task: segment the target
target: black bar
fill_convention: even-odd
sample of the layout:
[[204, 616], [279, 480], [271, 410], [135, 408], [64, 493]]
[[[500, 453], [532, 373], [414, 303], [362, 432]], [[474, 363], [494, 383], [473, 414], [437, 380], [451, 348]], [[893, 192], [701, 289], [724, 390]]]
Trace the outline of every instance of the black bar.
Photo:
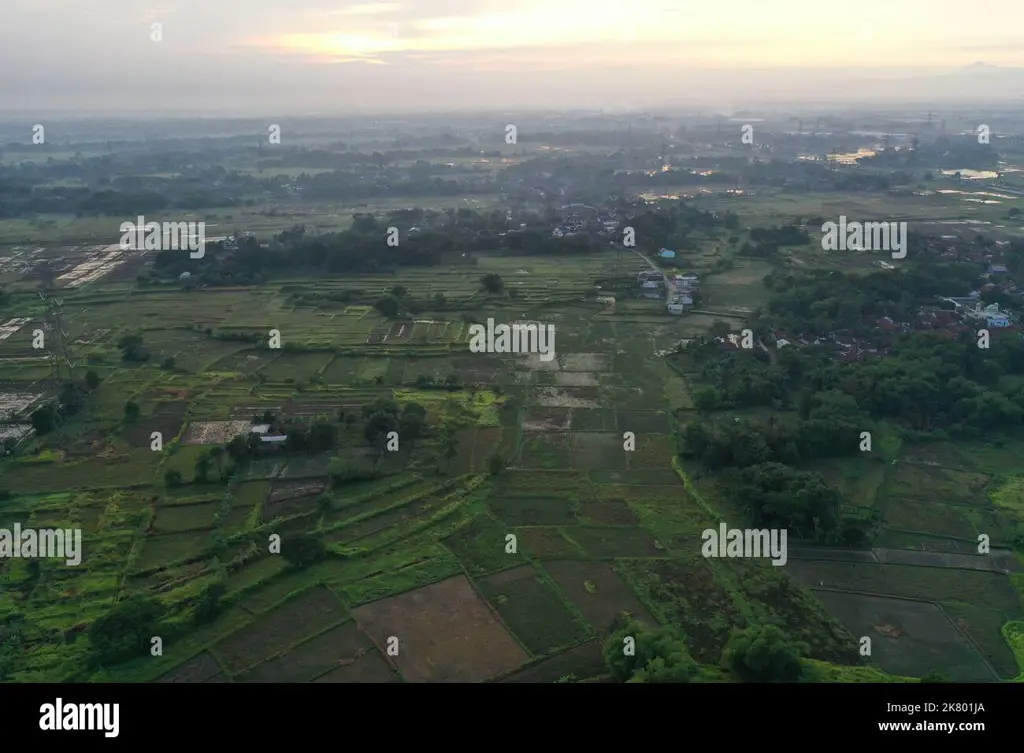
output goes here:
[[[392, 742], [405, 736], [421, 744], [430, 737], [448, 738], [490, 729], [496, 740], [521, 733], [520, 743], [565, 735], [577, 744], [589, 738], [600, 744], [619, 734], [666, 740], [721, 729], [756, 735], [768, 730], [780, 735], [800, 734], [802, 728], [825, 726], [832, 740], [888, 739], [895, 745], [942, 735], [968, 746], [982, 735], [1014, 735], [1020, 711], [1021, 689], [1018, 684], [884, 684], [776, 685], [700, 684], [661, 686], [594, 684], [551, 684], [528, 687], [517, 684], [453, 685], [434, 686], [303, 684], [157, 684], [137, 685], [62, 685], [48, 684], [0, 685], [0, 710], [6, 742], [35, 738], [52, 744], [57, 733], [67, 742], [78, 740], [106, 748], [127, 745], [199, 744], [221, 738], [236, 744], [300, 744], [300, 737], [330, 731], [352, 735], [361, 730]], [[68, 704], [118, 704], [118, 736], [106, 738], [101, 719], [96, 730], [41, 730], [44, 703], [54, 705], [59, 697], [66, 713]], [[927, 727], [934, 724], [981, 724], [984, 728], [944, 730]], [[881, 728], [885, 723], [908, 724], [906, 728]]]

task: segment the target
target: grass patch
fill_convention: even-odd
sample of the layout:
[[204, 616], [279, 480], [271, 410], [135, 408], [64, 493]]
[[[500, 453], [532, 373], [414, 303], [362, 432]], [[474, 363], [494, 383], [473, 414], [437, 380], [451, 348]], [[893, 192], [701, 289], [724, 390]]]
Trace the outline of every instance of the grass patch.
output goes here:
[[478, 580], [477, 584], [484, 596], [495, 606], [505, 623], [533, 655], [545, 655], [557, 649], [576, 644], [586, 639], [591, 634], [583, 622], [564, 605], [555, 589], [529, 565]]
[[449, 537], [443, 539], [443, 543], [462, 563], [468, 573], [472, 576], [479, 576], [523, 564], [522, 553], [506, 554], [506, 536], [512, 530], [490, 516], [484, 515], [477, 517]]

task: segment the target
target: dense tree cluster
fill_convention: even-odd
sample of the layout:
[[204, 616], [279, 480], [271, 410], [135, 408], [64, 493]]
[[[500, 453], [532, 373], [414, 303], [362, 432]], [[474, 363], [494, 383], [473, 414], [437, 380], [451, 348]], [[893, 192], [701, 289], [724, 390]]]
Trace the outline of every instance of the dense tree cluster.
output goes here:
[[[272, 277], [314, 273], [338, 274], [391, 272], [406, 266], [432, 266], [456, 258], [462, 263], [472, 262], [474, 253], [506, 253], [517, 256], [580, 255], [607, 249], [608, 236], [589, 231], [557, 237], [551, 233], [560, 216], [553, 211], [521, 215], [525, 226], [511, 231], [505, 214], [497, 211], [481, 212], [465, 209], [429, 213], [418, 209], [401, 211], [379, 218], [369, 214], [355, 214], [349, 230], [313, 236], [300, 225], [277, 235], [272, 242], [264, 246], [251, 237], [239, 239], [237, 250], [228, 250], [223, 242], [209, 244], [203, 259], [193, 259], [186, 253], [170, 250], [156, 254], [151, 273], [153, 279], [175, 280], [188, 271], [186, 286], [258, 284]], [[628, 221], [641, 241], [683, 249], [696, 248], [698, 235], [739, 228], [738, 216], [728, 211], [722, 216], [698, 210], [682, 201], [639, 211]], [[393, 295], [367, 300], [364, 293], [356, 291], [324, 293], [301, 291], [304, 302], [340, 303], [357, 300], [376, 305], [390, 317], [415, 302]], [[398, 228], [399, 245], [387, 245], [388, 228]], [[504, 292], [484, 280], [485, 289], [492, 293]], [[417, 302], [421, 308], [437, 300]]]
[[[613, 631], [604, 644], [605, 663], [613, 681], [623, 683], [688, 683], [701, 681], [701, 668], [690, 655], [683, 632], [673, 626], [651, 627], [625, 613], [616, 619]], [[805, 674], [802, 657], [808, 647], [793, 640], [775, 625], [759, 625], [741, 629], [734, 629], [722, 653], [721, 664], [735, 679], [745, 682], [798, 682]], [[572, 682], [571, 675], [559, 682]]]
[[92, 621], [88, 629], [87, 634], [94, 658], [99, 664], [114, 664], [144, 655], [148, 652], [151, 637], [161, 633], [155, 629], [165, 610], [156, 599], [138, 596], [119, 602], [110, 612]]
[[733, 631], [723, 652], [722, 663], [737, 679], [747, 682], [796, 682], [803, 676], [804, 671], [800, 656], [806, 647], [792, 641], [775, 625], [763, 625]]
[[[774, 271], [765, 278], [765, 285], [773, 294], [760, 321], [777, 329], [803, 334], [825, 336], [837, 330], [849, 330], [859, 336], [877, 335], [876, 319], [887, 316], [896, 321], [909, 321], [923, 303], [937, 303], [934, 297], [940, 295], [952, 297], [966, 296], [977, 286], [984, 267], [974, 264], [928, 264], [912, 267], [908, 270], [889, 270], [857, 275], [820, 270], [797, 273], [781, 269]], [[920, 246], [926, 241], [922, 236], [910, 232], [909, 245], [912, 253], [915, 245]]]
[[740, 250], [741, 255], [765, 258], [774, 257], [783, 246], [803, 246], [810, 242], [811, 238], [807, 231], [797, 225], [787, 224], [776, 227], [756, 227], [750, 229], [750, 241], [743, 244]]
[[365, 421], [364, 436], [371, 445], [383, 447], [390, 432], [396, 432], [402, 442], [410, 444], [420, 437], [425, 430], [427, 411], [423, 406], [414, 402], [408, 403], [400, 409], [398, 403], [389, 398], [380, 398], [362, 408], [363, 417]]
[[645, 683], [683, 683], [693, 681], [697, 676], [699, 667], [690, 655], [681, 631], [673, 627], [663, 627], [653, 628], [641, 622], [632, 620], [616, 631], [607, 640], [604, 647], [605, 662], [612, 677], [616, 682]]
[[[886, 420], [916, 435], [979, 437], [984, 432], [1018, 429], [1024, 420], [1024, 387], [1016, 377], [1024, 374], [1024, 340], [1011, 332], [993, 331], [989, 349], [981, 349], [972, 331], [953, 339], [925, 331], [890, 334], [878, 347], [878, 356], [853, 362], [836, 359], [837, 347], [829, 344], [782, 348], [771, 357], [762, 350], [724, 350], [711, 340], [694, 341], [677, 357], [698, 374], [693, 403], [701, 412], [754, 406], [798, 411], [801, 423], [773, 428], [740, 426], [735, 432], [764, 434], [765, 440], [752, 442], [754, 447], [767, 446], [770, 453], [760, 459], [794, 463], [797, 458], [828, 457], [856, 450], [855, 431], [869, 430], [872, 421]], [[916, 309], [915, 297], [952, 287], [958, 278], [963, 290], [970, 288], [970, 274], [950, 272], [955, 266], [906, 275], [870, 275], [855, 281], [840, 274], [769, 278], [774, 291], [767, 315], [791, 321], [799, 333], [801, 324], [811, 329], [847, 325], [849, 332], [863, 328], [868, 339], [879, 336], [877, 328], [868, 329], [864, 311], [879, 305], [871, 314], [884, 315], [887, 309], [876, 301], [868, 304], [869, 294], [909, 313]], [[691, 455], [707, 460], [708, 467], [752, 464], [736, 457], [751, 453], [741, 443], [731, 450], [729, 441], [715, 441], [717, 430], [689, 428], [685, 446]], [[865, 295], [857, 283], [863, 283], [871, 293]]]
[[731, 490], [734, 498], [742, 507], [756, 528], [785, 529], [805, 539], [827, 539], [838, 527], [842, 496], [836, 488], [829, 485], [820, 474], [796, 470], [788, 466], [777, 463], [764, 463], [743, 468]]
[[684, 424], [679, 432], [682, 454], [699, 460], [709, 471], [732, 466], [741, 468], [767, 462], [780, 462], [796, 466], [813, 459], [845, 456], [858, 451], [861, 432], [870, 428], [870, 421], [862, 414], [854, 398], [835, 390], [811, 394], [805, 418], [783, 419], [772, 416], [764, 421], [745, 420], [693, 421]]

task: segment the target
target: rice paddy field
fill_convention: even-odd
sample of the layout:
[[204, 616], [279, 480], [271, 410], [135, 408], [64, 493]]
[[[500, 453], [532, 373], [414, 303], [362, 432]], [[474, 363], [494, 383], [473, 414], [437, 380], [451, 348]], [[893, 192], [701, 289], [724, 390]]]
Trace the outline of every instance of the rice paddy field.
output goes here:
[[[402, 270], [397, 275], [300, 279], [239, 289], [140, 288], [128, 280], [102, 278], [65, 292], [61, 312], [78, 379], [90, 368], [101, 378], [80, 412], [56, 431], [28, 441], [0, 466], [0, 526], [79, 527], [84, 535], [82, 565], [0, 559], [0, 622], [20, 616], [23, 645], [16, 658], [0, 658], [12, 681], [249, 682], [542, 682], [604, 675], [599, 646], [623, 611], [652, 624], [680, 626], [697, 661], [717, 665], [731, 629], [769, 622], [783, 626], [808, 646], [808, 658], [842, 668], [863, 665], [857, 641], [868, 634], [879, 647], [870, 663], [892, 675], [914, 678], [939, 669], [955, 679], [996, 681], [1020, 676], [1021, 653], [1005, 636], [1006, 626], [1021, 619], [1021, 565], [1008, 550], [990, 570], [972, 561], [962, 531], [989, 533], [995, 548], [1006, 547], [1010, 532], [1001, 507], [1019, 505], [1016, 459], [983, 447], [931, 448], [941, 459], [902, 456], [896, 465], [823, 468], [854, 505], [881, 510], [887, 523], [872, 548], [843, 559], [812, 551], [777, 569], [764, 561], [708, 560], [700, 556], [700, 532], [727, 518], [732, 509], [714, 486], [674, 459], [677, 415], [690, 415], [693, 375], [670, 368], [659, 354], [708, 329], [717, 317], [743, 317], [764, 298], [759, 281], [771, 267], [746, 259], [706, 278], [710, 312], [670, 318], [659, 300], [610, 307], [583, 299], [597, 277], [634, 275], [644, 263], [631, 253], [565, 258], [480, 257], [478, 263]], [[196, 463], [206, 450], [247, 432], [265, 411], [294, 424], [334, 423], [340, 438], [335, 450], [311, 456], [269, 452], [217, 481], [201, 481]], [[118, 600], [136, 595], [157, 599], [167, 610], [162, 651], [102, 667], [87, 666], [84, 630]], [[53, 394], [50, 362], [31, 348], [32, 323], [43, 315], [36, 300], [26, 295], [13, 332], [0, 343], [0, 381], [7, 411], [22, 412]], [[389, 321], [368, 306], [321, 308], [295, 305], [294, 291], [389, 290], [397, 284], [418, 300], [440, 293], [460, 308]], [[538, 321], [555, 326], [555, 356], [475, 353], [468, 348], [470, 322]], [[390, 451], [366, 444], [360, 409], [382, 398], [427, 409], [424, 434]], [[269, 543], [300, 533], [317, 533], [326, 542], [327, 558], [301, 570], [291, 567]], [[191, 620], [197, 599], [214, 584], [222, 590], [220, 610], [206, 623]], [[124, 363], [116, 343], [137, 332], [152, 357], [145, 363]], [[486, 273], [500, 274], [516, 298], [488, 299], [478, 281]], [[31, 263], [31, 249], [15, 249], [7, 261]], [[281, 349], [267, 345], [271, 329], [280, 333]]]

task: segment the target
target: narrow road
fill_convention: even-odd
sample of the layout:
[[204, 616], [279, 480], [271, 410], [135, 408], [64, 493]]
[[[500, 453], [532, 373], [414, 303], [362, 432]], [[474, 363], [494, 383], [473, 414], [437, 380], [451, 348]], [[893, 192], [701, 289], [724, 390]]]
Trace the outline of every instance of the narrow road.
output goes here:
[[641, 252], [634, 248], [635, 253], [654, 271], [662, 275], [663, 281], [666, 287], [666, 306], [670, 304], [676, 293], [675, 286], [666, 273]]

